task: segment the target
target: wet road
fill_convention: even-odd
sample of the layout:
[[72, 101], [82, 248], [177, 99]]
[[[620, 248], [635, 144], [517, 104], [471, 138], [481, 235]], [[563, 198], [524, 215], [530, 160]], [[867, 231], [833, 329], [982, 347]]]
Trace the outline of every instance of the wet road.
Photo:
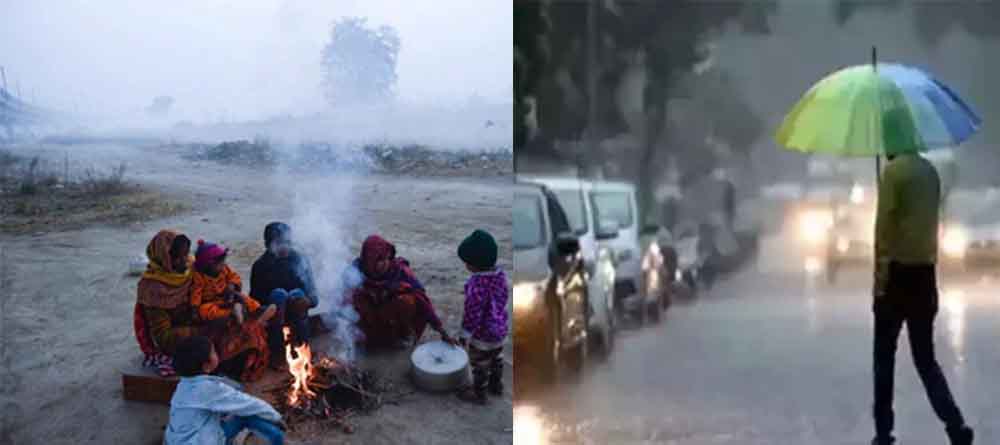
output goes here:
[[[780, 444], [862, 444], [871, 440], [871, 349], [870, 274], [860, 271], [845, 276], [841, 284], [833, 287], [808, 283], [797, 273], [757, 269], [736, 274], [693, 304], [672, 306], [663, 324], [622, 334], [611, 362], [590, 368], [578, 381], [554, 388], [523, 390], [518, 379], [518, 399], [515, 409], [515, 443], [626, 443], [775, 445]], [[938, 359], [968, 422], [977, 430], [976, 444], [1000, 444], [1000, 291], [1000, 283], [968, 279], [956, 284], [942, 284], [941, 308], [935, 328]], [[933, 414], [912, 363], [904, 329], [897, 354], [896, 404], [897, 437], [901, 445], [940, 445], [947, 442], [941, 425]]]

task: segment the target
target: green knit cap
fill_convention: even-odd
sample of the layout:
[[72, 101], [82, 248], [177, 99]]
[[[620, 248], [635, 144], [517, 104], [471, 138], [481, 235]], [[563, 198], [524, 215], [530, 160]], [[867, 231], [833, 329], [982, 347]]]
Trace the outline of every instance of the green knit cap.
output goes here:
[[477, 229], [462, 241], [458, 248], [458, 256], [465, 262], [479, 269], [489, 269], [494, 267], [496, 263], [498, 254], [498, 247], [496, 242], [492, 235], [485, 231]]

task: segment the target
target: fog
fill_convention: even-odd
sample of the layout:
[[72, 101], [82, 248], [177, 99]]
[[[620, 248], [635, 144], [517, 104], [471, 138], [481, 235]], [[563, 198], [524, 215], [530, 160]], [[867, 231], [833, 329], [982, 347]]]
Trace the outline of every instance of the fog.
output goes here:
[[[105, 127], [163, 127], [186, 121], [197, 124], [214, 124], [313, 114], [329, 110], [321, 89], [320, 51], [329, 40], [332, 21], [345, 16], [366, 17], [372, 26], [389, 25], [397, 30], [401, 43], [397, 68], [397, 105], [411, 114], [424, 107], [454, 109], [511, 103], [512, 16], [510, 5], [504, 2], [451, 0], [433, 2], [284, 0], [181, 0], [168, 3], [70, 0], [55, 2], [0, 1], [0, 65], [5, 68], [11, 93], [20, 89], [23, 99], [44, 107], [92, 117]], [[157, 122], [141, 118], [157, 96], [171, 96], [175, 101], [168, 114]], [[445, 122], [423, 122], [423, 126], [436, 126]], [[497, 113], [500, 118], [510, 119], [510, 113]]]
[[[512, 41], [513, 17], [510, 4], [493, 0], [414, 2], [394, 0], [190, 0], [151, 2], [65, 0], [46, 2], [0, 0], [0, 65], [5, 68], [9, 93], [58, 117], [27, 126], [14, 121], [7, 129], [13, 142], [92, 142], [128, 145], [143, 151], [146, 142], [215, 144], [224, 141], [257, 139], [268, 149], [294, 151], [301, 142], [331, 143], [339, 160], [363, 157], [360, 148], [368, 144], [417, 145], [438, 149], [511, 149]], [[288, 193], [287, 212], [272, 218], [291, 224], [294, 240], [310, 261], [321, 301], [319, 309], [336, 335], [330, 354], [353, 361], [356, 313], [344, 301], [342, 271], [359, 252], [353, 241], [372, 225], [358, 223], [363, 203], [356, 202], [358, 179], [373, 172], [362, 163], [331, 172], [315, 168], [307, 178], [297, 172], [303, 162], [282, 158], [259, 178]], [[392, 27], [400, 40], [394, 94], [389, 101], [330, 104], [325, 90], [321, 54], [331, 39], [332, 24], [344, 17], [365, 17], [368, 28]], [[370, 55], [369, 47], [353, 45], [344, 53]], [[369, 76], [368, 65], [341, 64]], [[160, 96], [159, 113], [149, 111]], [[148, 150], [151, 164], [160, 153]]]

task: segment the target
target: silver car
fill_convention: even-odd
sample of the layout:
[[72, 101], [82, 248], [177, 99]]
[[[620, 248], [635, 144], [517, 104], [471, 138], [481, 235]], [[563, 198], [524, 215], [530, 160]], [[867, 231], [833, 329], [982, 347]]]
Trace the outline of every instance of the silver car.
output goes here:
[[602, 227], [594, 222], [594, 211], [591, 201], [586, 198], [593, 187], [591, 182], [575, 178], [565, 177], [519, 176], [519, 180], [543, 185], [552, 192], [565, 212], [573, 234], [578, 237], [587, 275], [590, 315], [588, 329], [592, 344], [606, 357], [613, 349], [616, 330], [614, 289], [615, 271], [612, 251], [606, 247], [601, 247], [598, 242], [605, 242], [619, 236], [616, 226], [606, 222]]
[[607, 227], [609, 223], [617, 225], [618, 236], [599, 242], [600, 247], [605, 247], [613, 252], [615, 263], [615, 301], [614, 306], [618, 315], [624, 315], [625, 311], [634, 313], [639, 320], [644, 320], [647, 308], [657, 303], [657, 298], [653, 295], [645, 295], [645, 290], [642, 266], [643, 253], [639, 235], [639, 219], [635, 188], [633, 184], [622, 182], [596, 181], [587, 195], [594, 210], [593, 224], [599, 227]]
[[545, 380], [559, 380], [565, 363], [578, 372], [587, 360], [588, 348], [589, 302], [586, 272], [578, 238], [573, 234], [564, 211], [551, 191], [538, 184], [518, 183], [514, 191], [513, 216], [514, 274], [513, 303], [514, 309], [513, 332], [514, 362], [527, 365], [523, 368], [537, 370]]

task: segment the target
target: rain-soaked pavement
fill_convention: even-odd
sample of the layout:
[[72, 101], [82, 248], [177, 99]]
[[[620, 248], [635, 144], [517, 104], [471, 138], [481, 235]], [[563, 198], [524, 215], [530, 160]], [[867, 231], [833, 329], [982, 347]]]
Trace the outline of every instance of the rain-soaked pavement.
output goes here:
[[[871, 351], [870, 272], [850, 272], [839, 285], [809, 284], [799, 273], [753, 270], [738, 273], [692, 304], [674, 304], [663, 324], [621, 334], [612, 361], [591, 368], [578, 381], [553, 388], [528, 389], [531, 382], [518, 380], [518, 396], [514, 416], [515, 443], [624, 443], [777, 445], [790, 444], [866, 444], [871, 438]], [[1000, 280], [966, 279], [957, 284], [942, 284], [941, 306], [936, 325], [937, 356], [968, 422], [976, 429], [978, 444], [1000, 444]], [[899, 445], [939, 445], [947, 443], [942, 427], [932, 412], [912, 363], [904, 329], [897, 354], [896, 405], [897, 435]]]

